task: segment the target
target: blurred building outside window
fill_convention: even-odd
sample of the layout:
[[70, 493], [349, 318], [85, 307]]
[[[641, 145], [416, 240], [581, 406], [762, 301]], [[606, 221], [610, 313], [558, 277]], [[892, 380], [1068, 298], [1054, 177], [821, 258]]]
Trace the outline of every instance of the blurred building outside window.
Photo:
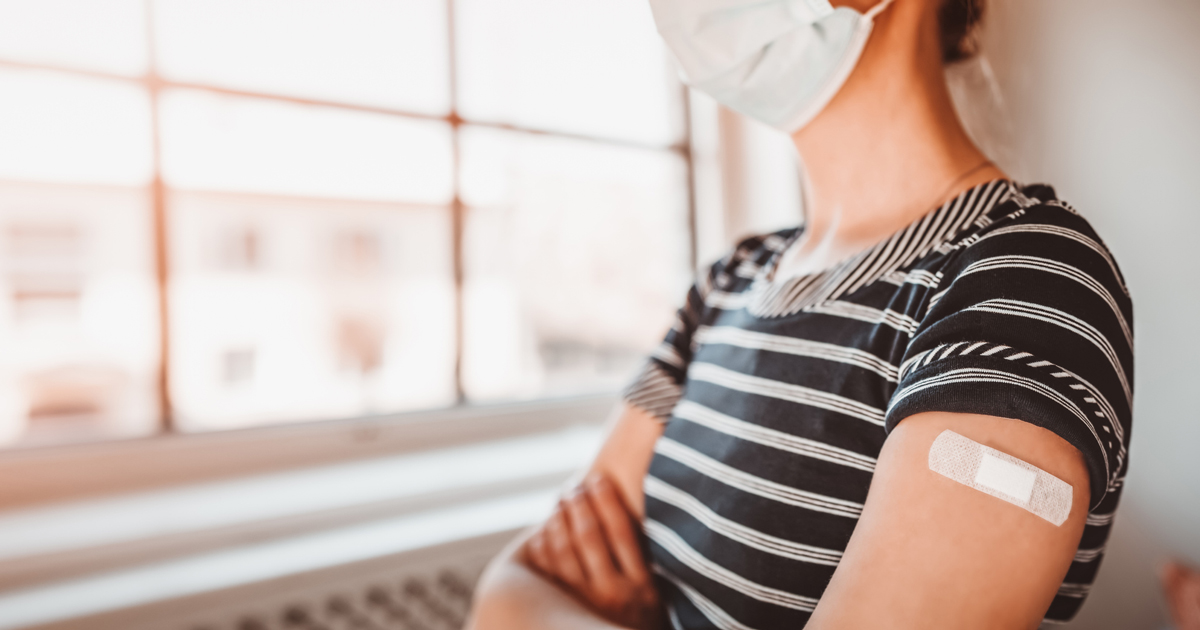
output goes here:
[[0, 0], [0, 344], [0, 445], [37, 445], [349, 417], [451, 406], [615, 391], [663, 334], [693, 275], [697, 255], [695, 169], [687, 100], [643, 1], [457, 0]]

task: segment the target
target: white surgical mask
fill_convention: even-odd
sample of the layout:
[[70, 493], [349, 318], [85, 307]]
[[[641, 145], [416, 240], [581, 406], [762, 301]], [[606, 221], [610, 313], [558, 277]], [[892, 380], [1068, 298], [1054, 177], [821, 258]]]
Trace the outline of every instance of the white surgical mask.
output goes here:
[[875, 16], [893, 1], [883, 0], [864, 14], [846, 7], [833, 8], [827, 0], [650, 0], [658, 30], [681, 64], [684, 82], [732, 109], [789, 133], [796, 131], [812, 120], [837, 93], [855, 66], [871, 32]]

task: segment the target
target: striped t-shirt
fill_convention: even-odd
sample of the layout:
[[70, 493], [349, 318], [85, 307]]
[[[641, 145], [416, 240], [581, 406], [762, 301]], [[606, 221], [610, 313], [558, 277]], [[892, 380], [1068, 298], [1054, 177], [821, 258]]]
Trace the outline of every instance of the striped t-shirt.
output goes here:
[[674, 325], [626, 393], [626, 400], [667, 422], [644, 483], [649, 554], [673, 623], [680, 628], [802, 628], [839, 563], [861, 512], [879, 454], [890, 429], [909, 415], [927, 411], [972, 413], [1019, 419], [1051, 430], [1079, 449], [1090, 473], [1091, 500], [1087, 523], [1073, 563], [1046, 615], [1047, 622], [1068, 620], [1078, 610], [1096, 576], [1127, 466], [1133, 375], [1131, 301], [1113, 258], [1085, 219], [1045, 186], [1022, 186], [1001, 179], [971, 189], [878, 244], [835, 268], [819, 273], [775, 281], [775, 264], [802, 231], [791, 229], [745, 240], [690, 291]]

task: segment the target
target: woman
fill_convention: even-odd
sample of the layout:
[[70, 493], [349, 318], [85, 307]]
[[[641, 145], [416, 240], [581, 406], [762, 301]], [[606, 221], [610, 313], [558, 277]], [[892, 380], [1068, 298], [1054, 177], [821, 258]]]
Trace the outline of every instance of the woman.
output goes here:
[[[955, 117], [942, 65], [967, 56], [983, 0], [841, 0], [832, 13], [820, 0], [783, 2], [653, 0], [657, 22], [692, 84], [738, 110], [789, 131], [807, 169], [806, 225], [744, 241], [691, 290], [673, 328], [632, 387], [587, 480], [548, 520], [495, 561], [480, 584], [473, 628], [514, 628], [1029, 628], [1074, 616], [1096, 574], [1126, 469], [1132, 398], [1132, 305], [1114, 260], [1086, 221], [1048, 187], [1015, 185], [974, 146]], [[964, 476], [940, 466], [947, 434], [970, 452], [1010, 462], [1006, 482], [989, 481], [981, 464]], [[1030, 497], [1043, 481], [1062, 491], [1061, 516], [1053, 519]]]

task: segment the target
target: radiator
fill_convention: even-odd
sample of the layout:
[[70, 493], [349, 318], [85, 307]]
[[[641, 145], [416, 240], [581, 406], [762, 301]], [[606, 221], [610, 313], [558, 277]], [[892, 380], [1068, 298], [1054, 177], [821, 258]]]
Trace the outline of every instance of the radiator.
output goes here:
[[459, 630], [465, 622], [474, 586], [486, 563], [518, 532], [510, 531], [439, 546], [187, 598], [35, 627], [39, 630]]

